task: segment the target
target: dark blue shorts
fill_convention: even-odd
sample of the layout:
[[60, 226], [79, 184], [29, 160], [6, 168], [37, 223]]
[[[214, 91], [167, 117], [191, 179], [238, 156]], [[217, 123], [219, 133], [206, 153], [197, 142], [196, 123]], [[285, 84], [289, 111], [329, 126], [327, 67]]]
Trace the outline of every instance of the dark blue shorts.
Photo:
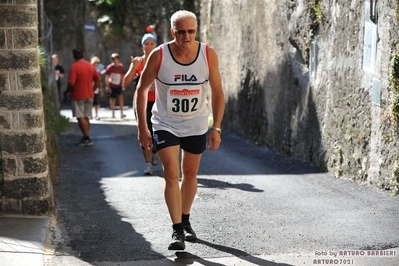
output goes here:
[[155, 131], [153, 137], [155, 146], [157, 151], [167, 147], [179, 145], [181, 149], [190, 153], [197, 154], [202, 154], [206, 148], [206, 133], [202, 135], [198, 135], [185, 137], [178, 137], [169, 132], [164, 130]]
[[111, 91], [110, 97], [113, 98], [117, 98], [121, 93], [122, 95], [122, 87], [118, 87], [120, 88], [111, 88], [110, 87]]
[[99, 105], [99, 94], [94, 94], [93, 102], [93, 106]]

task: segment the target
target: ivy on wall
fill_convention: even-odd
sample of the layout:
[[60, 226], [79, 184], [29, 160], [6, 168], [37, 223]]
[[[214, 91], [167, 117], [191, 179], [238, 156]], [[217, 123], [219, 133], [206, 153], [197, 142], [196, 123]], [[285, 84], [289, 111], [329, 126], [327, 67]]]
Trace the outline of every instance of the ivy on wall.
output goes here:
[[392, 170], [392, 176], [390, 185], [393, 197], [394, 195], [395, 197], [398, 193], [399, 189], [399, 167], [396, 162], [396, 164], [395, 166]]
[[394, 8], [396, 12], [396, 18], [399, 22], [399, 0], [394, 0]]
[[306, 39], [306, 48], [310, 48], [311, 43], [315, 36], [320, 24], [322, 24], [324, 20], [324, 16], [321, 9], [320, 1], [318, 0], [311, 0], [309, 3], [310, 12], [310, 16], [312, 23], [309, 25], [308, 30], [308, 35]]
[[[391, 113], [397, 122], [399, 121], [399, 53], [398, 48], [396, 52], [393, 56], [390, 63], [390, 85], [392, 89], [391, 104]], [[390, 186], [392, 193], [392, 195], [397, 196], [399, 189], [399, 167], [397, 161], [395, 166], [392, 170], [392, 175], [391, 179]], [[394, 6], [396, 13], [396, 18], [399, 22], [399, 0], [394, 0]]]
[[390, 63], [390, 85], [392, 89], [391, 104], [391, 113], [394, 119], [398, 122], [399, 120], [399, 51], [397, 51], [393, 56]]

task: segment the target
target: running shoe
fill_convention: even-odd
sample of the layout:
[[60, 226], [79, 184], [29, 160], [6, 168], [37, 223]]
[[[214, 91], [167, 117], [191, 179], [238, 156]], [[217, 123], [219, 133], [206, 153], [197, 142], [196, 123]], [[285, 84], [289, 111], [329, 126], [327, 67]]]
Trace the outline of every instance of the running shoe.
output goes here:
[[168, 247], [168, 250], [184, 250], [185, 248], [184, 236], [184, 232], [182, 231], [173, 230], [172, 236], [172, 240]]
[[156, 166], [158, 164], [159, 158], [157, 152], [154, 153], [153, 151], [151, 161], [152, 165]]
[[145, 167], [143, 173], [144, 171], [144, 175], [152, 175], [153, 173], [151, 162], [149, 162], [145, 164]]
[[198, 239], [195, 232], [193, 230], [191, 226], [190, 222], [186, 222], [188, 223], [183, 223], [183, 227], [184, 235], [186, 241], [196, 241]]
[[82, 147], [88, 146], [92, 146], [93, 144], [93, 142], [89, 139], [82, 138], [82, 140], [78, 143], [75, 144], [75, 146]]

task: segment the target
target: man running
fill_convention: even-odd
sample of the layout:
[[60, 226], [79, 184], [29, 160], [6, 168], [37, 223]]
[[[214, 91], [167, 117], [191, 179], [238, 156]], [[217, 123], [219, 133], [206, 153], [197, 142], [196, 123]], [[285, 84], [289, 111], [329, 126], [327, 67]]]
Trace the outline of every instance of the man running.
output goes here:
[[[225, 104], [217, 55], [214, 49], [205, 44], [195, 40], [197, 29], [197, 19], [194, 13], [183, 10], [179, 10], [171, 16], [171, 32], [173, 40], [154, 49], [149, 57], [140, 79], [137, 90], [138, 138], [142, 146], [147, 149], [151, 149], [154, 144], [163, 164], [165, 185], [164, 192], [165, 199], [173, 225], [172, 241], [167, 249], [172, 250], [185, 250], [185, 241], [195, 241], [197, 237], [191, 226], [189, 219], [191, 207], [197, 190], [197, 173], [203, 151], [208, 147], [208, 151], [214, 151], [219, 148], [221, 141], [221, 125]], [[154, 138], [154, 143], [146, 122], [147, 90], [155, 80], [156, 86], [156, 95], [151, 120], [153, 124]], [[211, 86], [213, 123], [207, 139], [208, 123], [208, 112], [206, 92], [207, 84]], [[182, 173], [181, 189], [179, 185], [180, 169], [180, 164]], [[179, 157], [180, 150], [182, 150], [181, 165]]]

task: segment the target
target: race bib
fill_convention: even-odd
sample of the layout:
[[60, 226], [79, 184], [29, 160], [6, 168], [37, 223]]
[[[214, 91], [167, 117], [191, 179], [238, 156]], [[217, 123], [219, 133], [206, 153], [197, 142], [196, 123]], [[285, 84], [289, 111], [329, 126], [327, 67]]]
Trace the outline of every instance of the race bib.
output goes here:
[[117, 73], [111, 73], [109, 79], [109, 81], [111, 84], [119, 86], [121, 83], [121, 74]]
[[186, 119], [196, 116], [200, 111], [202, 96], [202, 91], [201, 86], [193, 86], [189, 87], [171, 87], [168, 89], [167, 100], [167, 108], [168, 116], [172, 117], [176, 117]]

